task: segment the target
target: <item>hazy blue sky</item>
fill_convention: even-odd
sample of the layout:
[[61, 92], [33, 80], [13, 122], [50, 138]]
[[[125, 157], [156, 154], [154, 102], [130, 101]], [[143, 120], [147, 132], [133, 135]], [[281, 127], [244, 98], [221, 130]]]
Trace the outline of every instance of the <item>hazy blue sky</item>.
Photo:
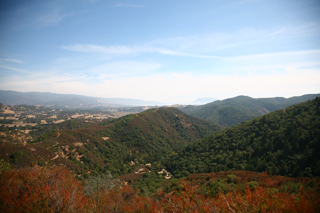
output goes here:
[[182, 0], [125, 0], [121, 1], [85, 0], [12, 0], [0, 2], [0, 89], [27, 92], [32, 91], [87, 95], [99, 97], [108, 97], [131, 98], [169, 103], [186, 103], [202, 97], [211, 97], [221, 99], [242, 95], [254, 97], [296, 96], [311, 93], [320, 93], [320, 0], [314, 0]]

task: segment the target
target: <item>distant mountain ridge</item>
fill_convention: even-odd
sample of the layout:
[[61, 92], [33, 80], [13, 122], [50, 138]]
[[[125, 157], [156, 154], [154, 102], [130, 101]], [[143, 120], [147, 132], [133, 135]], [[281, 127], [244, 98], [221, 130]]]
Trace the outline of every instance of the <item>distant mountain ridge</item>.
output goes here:
[[102, 98], [86, 96], [82, 95], [64, 94], [58, 94], [46, 92], [20, 92], [5, 90], [0, 90], [0, 103], [8, 105], [19, 105], [23, 104], [32, 105], [37, 105], [55, 108], [65, 109], [66, 108], [82, 108], [105, 107], [112, 107], [135, 106], [147, 106], [162, 105], [162, 103], [153, 101], [144, 101], [135, 99], [115, 98]]
[[210, 103], [219, 100], [215, 98], [211, 98], [207, 97], [205, 98], [199, 98], [195, 100], [190, 104], [195, 105], [202, 105]]
[[209, 121], [216, 124], [227, 127], [232, 126], [251, 119], [268, 113], [276, 110], [283, 109], [289, 106], [310, 100], [320, 96], [320, 94], [308, 94], [306, 95], [288, 98], [279, 97], [271, 98], [252, 98], [248, 96], [239, 96], [219, 101], [215, 101], [211, 103], [204, 105], [196, 106], [190, 105], [183, 107], [177, 107], [186, 113], [198, 118]]

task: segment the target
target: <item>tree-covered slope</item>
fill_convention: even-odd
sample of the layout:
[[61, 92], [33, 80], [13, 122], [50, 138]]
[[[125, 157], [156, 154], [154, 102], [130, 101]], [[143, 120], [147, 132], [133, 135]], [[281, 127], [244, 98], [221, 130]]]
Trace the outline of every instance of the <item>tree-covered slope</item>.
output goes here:
[[133, 153], [146, 153], [150, 162], [161, 158], [169, 152], [176, 152], [189, 143], [214, 133], [221, 130], [221, 127], [215, 124], [190, 116], [175, 108], [166, 107], [162, 108], [152, 109], [142, 113], [125, 116], [125, 117], [111, 121], [100, 125], [106, 125], [108, 128], [98, 133], [103, 137], [109, 137], [111, 141], [116, 141], [127, 146], [131, 151]]
[[177, 177], [184, 176], [195, 173], [205, 173], [229, 170], [245, 170], [261, 172], [266, 170], [270, 173], [296, 177], [297, 176], [320, 176], [320, 158], [319, 154], [320, 148], [320, 97], [316, 99], [270, 113], [266, 115], [244, 122], [236, 126], [214, 134], [189, 145], [176, 155], [166, 160], [166, 165], [169, 171]]
[[288, 98], [288, 99], [280, 97], [272, 98], [253, 98], [246, 96], [240, 96], [233, 98], [227, 99], [220, 101], [216, 101], [205, 105], [199, 106], [188, 106], [180, 109], [185, 112], [195, 117], [215, 123], [225, 127], [232, 126], [251, 119], [268, 113], [277, 110], [296, 104], [309, 100], [313, 99], [320, 96], [320, 94], [310, 94], [297, 97]]

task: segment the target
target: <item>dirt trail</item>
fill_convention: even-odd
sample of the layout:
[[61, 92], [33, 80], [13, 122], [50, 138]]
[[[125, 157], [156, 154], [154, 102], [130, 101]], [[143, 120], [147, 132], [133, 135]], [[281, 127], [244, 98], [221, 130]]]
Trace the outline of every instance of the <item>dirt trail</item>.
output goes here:
[[52, 146], [45, 148], [47, 149], [51, 148], [59, 144], [60, 143], [56, 142], [57, 143]]

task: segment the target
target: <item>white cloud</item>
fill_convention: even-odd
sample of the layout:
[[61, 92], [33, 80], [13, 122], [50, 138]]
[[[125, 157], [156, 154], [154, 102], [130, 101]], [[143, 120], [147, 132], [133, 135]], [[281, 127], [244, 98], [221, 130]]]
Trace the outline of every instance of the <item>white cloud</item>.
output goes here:
[[164, 39], [155, 40], [150, 42], [147, 42], [147, 45], [154, 46], [160, 46], [164, 48], [174, 49], [178, 51], [189, 51], [193, 53], [206, 52], [210, 51], [215, 50], [223, 49], [232, 46], [234, 46], [233, 42], [230, 42], [234, 39], [231, 34], [223, 33], [205, 33], [207, 34], [202, 34], [185, 36], [175, 37]]
[[129, 54], [146, 53], [158, 52], [158, 53], [174, 55], [179, 53], [166, 49], [158, 48], [150, 46], [145, 45], [137, 46], [126, 46], [122, 45], [115, 46], [117, 45], [111, 46], [106, 46], [108, 47], [98, 45], [84, 44], [75, 44], [73, 45], [61, 46], [61, 48], [67, 50], [76, 52], [91, 53], [99, 54], [116, 55], [125, 55]]
[[138, 75], [143, 74], [149, 74], [153, 71], [161, 67], [161, 65], [157, 63], [151, 62], [126, 61], [115, 61], [109, 63], [96, 66], [89, 70], [90, 74], [91, 73], [99, 74], [99, 79], [110, 78]]
[[285, 69], [288, 67], [309, 67], [316, 66], [320, 65], [320, 50], [312, 50], [308, 51], [296, 51], [290, 52], [268, 53], [264, 54], [248, 55], [229, 58], [228, 65], [224, 66], [225, 71], [232, 71], [236, 72], [247, 71], [263, 71], [273, 69]]
[[158, 101], [174, 103], [179, 103], [187, 102], [199, 97], [204, 97], [208, 96], [222, 99], [236, 96], [241, 94], [256, 97], [265, 97], [282, 96], [287, 97], [309, 93], [320, 93], [320, 74], [319, 70], [303, 70], [289, 69], [284, 73], [280, 73], [277, 75], [271, 75], [267, 74], [261, 75], [249, 75], [245, 76], [235, 75], [203, 75], [199, 76], [186, 74], [175, 74], [157, 75], [141, 77], [119, 79], [112, 81], [105, 81], [105, 85], [100, 85], [100, 87], [110, 88], [120, 88], [122, 89], [108, 94], [116, 97], [127, 97], [142, 98], [148, 100], [153, 100], [156, 96]]
[[32, 73], [29, 71], [25, 70], [12, 67], [3, 65], [0, 65], [1, 70], [2, 69], [14, 71], [22, 73]]
[[192, 54], [188, 53], [180, 52], [168, 49], [145, 45], [139, 46], [108, 46], [106, 47], [98, 45], [82, 44], [76, 44], [74, 45], [69, 45], [65, 46], [65, 45], [61, 46], [61, 48], [67, 50], [76, 52], [91, 53], [97, 54], [116, 55], [140, 54], [143, 53], [158, 53], [166, 55], [180, 56], [184, 57], [203, 58], [214, 58], [225, 59], [227, 58], [213, 55]]
[[54, 76], [41, 76], [41, 78], [30, 78], [30, 80], [16, 78], [8, 80], [8, 79], [1, 83], [0, 89], [9, 89], [23, 91], [36, 91], [51, 92], [67, 94], [80, 94], [99, 97], [111, 97], [132, 98], [146, 100], [154, 100], [169, 103], [183, 103], [192, 101], [197, 98], [202, 97], [213, 97], [223, 99], [241, 95], [247, 95], [253, 97], [289, 97], [311, 93], [320, 93], [320, 69], [307, 69], [287, 68], [285, 72], [256, 74], [239, 75], [235, 74], [231, 75], [214, 74], [202, 75], [197, 75], [188, 73], [182, 74], [173, 73], [148, 75], [130, 77], [118, 78], [110, 80], [96, 81], [86, 81], [84, 76], [77, 80], [71, 76], [60, 75]]
[[251, 49], [258, 53], [267, 48], [278, 43], [284, 44], [297, 41], [297, 38], [301, 43], [301, 38], [305, 40], [306, 37], [311, 36], [319, 35], [320, 31], [320, 23], [310, 23], [305, 25], [293, 26], [285, 26], [278, 28], [266, 30], [264, 29], [259, 29], [248, 27], [232, 32], [226, 32], [222, 33], [216, 32], [168, 38], [156, 40], [145, 43], [151, 46], [158, 46], [164, 48], [173, 50], [177, 52], [191, 53], [195, 55], [205, 55], [212, 54], [217, 55], [223, 50], [228, 50], [233, 49], [229, 55], [230, 56], [243, 54], [241, 48], [247, 49]]
[[[228, 33], [210, 33], [186, 36], [150, 41], [140, 45], [111, 45], [107, 46], [90, 44], [77, 44], [60, 46], [62, 49], [77, 52], [101, 54], [118, 56], [125, 55], [136, 55], [146, 53], [157, 53], [176, 56], [197, 58], [220, 59], [227, 59], [228, 57], [241, 56], [243, 55], [245, 49], [254, 54], [263, 53], [261, 50], [269, 48], [271, 44], [273, 45], [280, 43], [292, 42], [296, 39], [310, 35], [314, 35], [320, 33], [320, 28], [318, 23], [312, 23], [311, 24], [294, 27], [286, 27], [270, 30], [259, 30], [252, 28], [245, 28], [236, 32]], [[226, 50], [228, 50], [228, 55], [226, 55]]]
[[61, 46], [63, 49], [76, 52], [91, 53], [110, 54], [114, 54], [118, 55], [125, 54], [130, 54], [142, 52], [148, 52], [151, 50], [147, 47], [141, 46], [110, 46], [106, 47], [97, 45], [85, 44], [75, 44], [73, 45]]
[[10, 62], [15, 63], [22, 64], [24, 63], [20, 60], [16, 59], [0, 59], [0, 61], [6, 62]]
[[37, 22], [41, 23], [42, 26], [53, 26], [57, 25], [64, 19], [68, 17], [73, 16], [78, 13], [83, 13], [83, 11], [81, 12], [77, 12], [61, 13], [59, 9], [55, 9], [55, 10], [46, 13], [36, 19]]
[[310, 57], [310, 56], [314, 58], [315, 56], [318, 59], [320, 59], [320, 50], [306, 50], [304, 51], [298, 51], [284, 52], [268, 53], [252, 55], [248, 55], [233, 57], [230, 59], [247, 59], [251, 60], [261, 58], [277, 58], [285, 56], [288, 57], [300, 57], [304, 55], [306, 55], [303, 57]]

